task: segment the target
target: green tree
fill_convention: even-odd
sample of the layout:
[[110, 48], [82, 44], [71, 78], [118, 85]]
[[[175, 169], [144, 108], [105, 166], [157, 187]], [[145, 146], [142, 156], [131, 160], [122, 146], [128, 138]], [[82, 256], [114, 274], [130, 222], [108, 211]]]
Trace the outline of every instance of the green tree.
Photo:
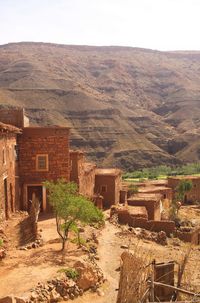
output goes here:
[[193, 186], [192, 182], [193, 181], [184, 179], [182, 180], [181, 180], [176, 188], [177, 193], [176, 195], [176, 199], [181, 201], [182, 203], [184, 200], [185, 194], [191, 190]]
[[56, 223], [57, 231], [62, 240], [62, 250], [64, 250], [69, 233], [70, 229], [75, 226], [80, 222], [87, 224], [94, 222], [98, 222], [103, 221], [103, 215], [102, 211], [95, 207], [93, 203], [78, 193], [77, 186], [74, 182], [68, 182], [68, 183], [64, 180], [58, 180], [57, 182], [53, 182], [47, 181], [44, 184], [48, 190], [48, 194], [49, 202], [52, 206], [56, 217]]

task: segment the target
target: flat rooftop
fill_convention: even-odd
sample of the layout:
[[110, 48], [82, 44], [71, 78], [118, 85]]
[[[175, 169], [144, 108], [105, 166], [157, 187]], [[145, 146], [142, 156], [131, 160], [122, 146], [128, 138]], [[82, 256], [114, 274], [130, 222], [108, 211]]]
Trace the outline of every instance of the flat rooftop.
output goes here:
[[140, 193], [136, 194], [132, 196], [129, 199], [128, 197], [128, 201], [159, 201], [161, 198], [161, 194], [147, 193]]
[[34, 136], [41, 137], [54, 135], [55, 136], [59, 134], [64, 136], [69, 134], [70, 129], [69, 127], [55, 126], [37, 126], [33, 127], [26, 127], [22, 129], [22, 134], [23, 136], [32, 137], [36, 137]]
[[100, 169], [101, 168], [97, 169], [96, 170], [95, 174], [97, 175], [112, 176], [117, 176], [121, 174], [121, 170], [120, 169], [112, 168], [104, 168]]
[[165, 191], [169, 191], [173, 190], [169, 187], [161, 186], [144, 186], [146, 187], [141, 187], [138, 189], [139, 193], [144, 193], [153, 192]]
[[128, 206], [128, 210], [130, 214], [131, 215], [135, 217], [146, 217], [147, 219], [148, 215], [147, 210], [145, 206]]

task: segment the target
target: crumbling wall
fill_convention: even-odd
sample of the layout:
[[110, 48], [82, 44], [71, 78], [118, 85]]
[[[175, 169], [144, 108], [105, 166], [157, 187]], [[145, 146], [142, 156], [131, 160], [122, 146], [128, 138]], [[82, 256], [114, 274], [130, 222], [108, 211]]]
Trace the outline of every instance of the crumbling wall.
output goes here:
[[33, 242], [36, 240], [37, 236], [37, 223], [34, 217], [30, 215], [29, 216], [19, 223], [19, 232], [20, 238], [19, 245], [22, 246], [23, 246], [31, 242]]
[[147, 228], [148, 230], [156, 232], [163, 231], [168, 235], [166, 236], [169, 236], [175, 232], [175, 225], [174, 221], [148, 221], [147, 224]]
[[36, 196], [34, 195], [33, 194], [30, 212], [28, 216], [23, 221], [19, 223], [20, 233], [20, 246], [25, 245], [36, 240], [38, 232], [37, 226], [38, 218], [40, 210], [40, 203]]
[[176, 235], [179, 239], [185, 242], [190, 242], [191, 244], [198, 245], [200, 244], [199, 241], [199, 239], [200, 229], [193, 229], [190, 231], [185, 231], [177, 230]]
[[158, 232], [162, 231], [166, 232], [167, 236], [169, 236], [175, 232], [175, 225], [174, 221], [161, 221], [147, 220], [147, 218], [143, 217], [142, 216], [137, 218], [138, 217], [131, 216], [131, 215], [128, 210], [129, 209], [124, 209], [120, 210], [117, 210], [118, 220], [120, 224], [127, 224], [132, 227], [138, 227], [146, 229], [151, 231]]

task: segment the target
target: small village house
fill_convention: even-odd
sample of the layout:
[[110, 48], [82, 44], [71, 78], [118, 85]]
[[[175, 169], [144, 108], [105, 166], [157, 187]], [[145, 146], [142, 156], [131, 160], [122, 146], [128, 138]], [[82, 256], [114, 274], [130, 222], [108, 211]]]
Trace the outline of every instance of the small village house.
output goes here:
[[43, 184], [46, 180], [55, 181], [62, 178], [69, 182], [70, 178], [69, 144], [69, 128], [52, 126], [53, 127], [29, 127], [23, 128], [22, 134], [18, 136], [19, 162], [20, 189], [21, 195], [20, 199], [22, 209], [30, 210], [30, 202], [34, 193], [41, 203], [41, 211], [49, 210], [49, 206], [47, 202], [47, 195], [45, 186]]
[[132, 196], [127, 200], [128, 205], [133, 206], [143, 206], [146, 208], [148, 215], [148, 220], [153, 220], [160, 221], [161, 219], [162, 205], [161, 200], [162, 196], [159, 194], [152, 194], [144, 193], [140, 193]]
[[103, 196], [103, 207], [105, 208], [109, 208], [114, 204], [118, 204], [120, 201], [120, 192], [122, 184], [121, 175], [121, 170], [117, 169], [97, 169], [95, 173], [95, 193], [100, 195]]
[[185, 194], [183, 202], [187, 204], [187, 203], [191, 203], [200, 202], [200, 176], [179, 176], [175, 177], [169, 177], [168, 180], [168, 187], [172, 188], [173, 192], [173, 196], [175, 195], [176, 189], [180, 181], [185, 179], [186, 180], [191, 180], [193, 185], [191, 190]]

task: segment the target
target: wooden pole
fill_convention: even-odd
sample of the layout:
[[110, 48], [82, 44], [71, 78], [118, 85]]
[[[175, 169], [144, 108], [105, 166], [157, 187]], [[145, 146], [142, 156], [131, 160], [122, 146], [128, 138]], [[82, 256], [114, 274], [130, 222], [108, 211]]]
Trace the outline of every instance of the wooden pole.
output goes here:
[[149, 294], [150, 288], [147, 288], [145, 292], [142, 297], [140, 302], [142, 303], [146, 301], [145, 300], [148, 294]]
[[177, 287], [175, 287], [171, 285], [164, 284], [159, 282], [153, 282], [153, 284], [161, 287], [165, 287], [168, 288], [173, 289], [180, 292], [193, 296], [200, 297], [200, 293], [197, 294], [190, 291], [184, 290]]
[[154, 283], [154, 277], [155, 263], [155, 259], [152, 263], [152, 268], [151, 279], [150, 290], [150, 294], [151, 302], [154, 302], [155, 298], [155, 294], [154, 291], [155, 293], [154, 287], [155, 283], [154, 285], [155, 281]]

